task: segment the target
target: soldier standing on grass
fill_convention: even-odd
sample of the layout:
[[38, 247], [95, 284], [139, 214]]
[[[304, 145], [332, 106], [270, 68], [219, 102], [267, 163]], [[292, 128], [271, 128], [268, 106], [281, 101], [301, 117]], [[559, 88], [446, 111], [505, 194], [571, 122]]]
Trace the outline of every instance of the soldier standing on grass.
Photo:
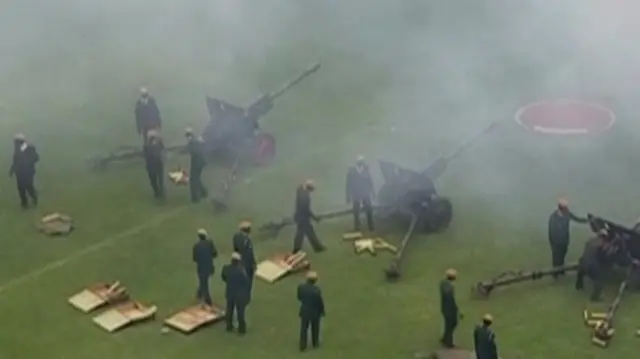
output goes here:
[[190, 155], [189, 187], [190, 190], [191, 202], [196, 203], [208, 196], [208, 191], [202, 182], [201, 176], [206, 164], [205, 152], [204, 147], [204, 142], [199, 138], [194, 135], [191, 128], [186, 128], [185, 135], [188, 141], [187, 148]]
[[143, 147], [143, 155], [145, 160], [147, 173], [154, 195], [155, 199], [163, 199], [165, 195], [164, 186], [164, 151], [165, 149], [164, 144], [156, 130], [150, 130], [147, 135], [147, 141]]
[[482, 320], [482, 324], [477, 326], [474, 331], [474, 344], [476, 356], [477, 359], [499, 359], [497, 347], [495, 340], [495, 335], [490, 327], [493, 322], [493, 317], [489, 314], [485, 314]]
[[198, 280], [199, 283], [196, 295], [197, 299], [205, 303], [210, 306], [212, 305], [212, 301], [209, 289], [209, 280], [214, 272], [214, 265], [213, 260], [217, 257], [218, 253], [213, 241], [209, 237], [205, 229], [199, 229], [197, 233], [199, 240], [193, 247], [192, 254], [192, 259], [196, 264]]
[[304, 352], [307, 348], [309, 331], [311, 331], [311, 340], [313, 348], [317, 348], [320, 344], [319, 339], [319, 335], [321, 318], [325, 316], [325, 308], [321, 290], [316, 284], [318, 278], [316, 272], [311, 271], [307, 273], [307, 279], [305, 283], [299, 285], [297, 289], [297, 297], [300, 304], [299, 314], [300, 320], [299, 350]]
[[234, 251], [240, 254], [242, 263], [249, 280], [248, 301], [250, 302], [251, 298], [252, 286], [254, 275], [257, 265], [253, 249], [252, 241], [249, 235], [251, 232], [251, 223], [248, 221], [242, 221], [239, 226], [239, 230], [233, 237], [233, 247]]
[[[554, 268], [564, 266], [570, 240], [569, 227], [570, 221], [574, 221], [578, 223], [587, 223], [587, 219], [575, 216], [569, 209], [568, 201], [564, 199], [560, 199], [558, 202], [558, 207], [551, 215], [549, 219], [548, 230], [548, 237], [551, 249], [552, 257], [552, 264]], [[560, 273], [553, 274], [554, 278], [566, 274], [563, 272], [558, 272]]]
[[157, 104], [155, 98], [149, 95], [148, 91], [144, 86], [140, 90], [140, 98], [137, 100], [135, 108], [135, 115], [137, 134], [143, 138], [143, 143], [147, 143], [147, 136], [149, 131], [152, 130], [159, 131], [162, 126], [162, 122]]
[[454, 348], [454, 332], [458, 324], [458, 320], [463, 317], [459, 310], [455, 297], [455, 291], [454, 282], [457, 278], [457, 271], [454, 269], [448, 269], [446, 272], [446, 277], [440, 283], [441, 312], [444, 320], [444, 332], [440, 342], [447, 348]]
[[35, 167], [40, 158], [34, 145], [27, 142], [24, 134], [17, 134], [14, 138], [14, 150], [12, 162], [9, 172], [9, 177], [16, 176], [17, 188], [22, 208], [26, 209], [29, 205], [27, 195], [31, 198], [33, 205], [37, 207], [38, 201], [38, 195], [34, 185], [35, 174], [36, 172]]
[[294, 244], [292, 252], [294, 254], [301, 250], [304, 238], [307, 237], [315, 252], [323, 252], [326, 248], [318, 239], [312, 224], [311, 220], [318, 222], [319, 218], [315, 215], [311, 209], [311, 194], [315, 188], [314, 182], [308, 179], [305, 183], [299, 186], [296, 191], [296, 197], [294, 219], [296, 226], [296, 231], [294, 239]]
[[224, 266], [222, 272], [221, 276], [226, 285], [225, 296], [226, 294], [226, 313], [225, 317], [226, 325], [226, 331], [231, 332], [234, 330], [233, 323], [234, 312], [237, 317], [238, 325], [238, 333], [242, 335], [246, 334], [245, 310], [248, 303], [249, 287], [249, 279], [241, 262], [242, 258], [238, 252], [233, 252], [231, 259], [231, 263]]
[[362, 206], [365, 212], [369, 231], [374, 231], [373, 216], [372, 201], [375, 197], [373, 180], [368, 166], [363, 156], [359, 156], [355, 165], [348, 170], [346, 191], [347, 203], [353, 203], [354, 231], [360, 231], [361, 226], [360, 219], [360, 211]]

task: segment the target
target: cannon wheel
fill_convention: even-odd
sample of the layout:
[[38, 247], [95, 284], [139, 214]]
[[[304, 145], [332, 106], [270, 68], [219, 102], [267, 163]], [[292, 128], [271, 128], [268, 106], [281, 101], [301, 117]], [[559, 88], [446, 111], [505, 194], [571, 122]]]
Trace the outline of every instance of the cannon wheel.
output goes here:
[[265, 133], [259, 133], [254, 139], [254, 160], [257, 165], [265, 165], [270, 163], [274, 159], [276, 152], [276, 147], [275, 138], [271, 134]]
[[440, 232], [448, 228], [451, 222], [453, 214], [453, 207], [451, 202], [449, 199], [442, 197], [435, 197], [429, 205], [424, 220], [424, 229], [429, 232]]

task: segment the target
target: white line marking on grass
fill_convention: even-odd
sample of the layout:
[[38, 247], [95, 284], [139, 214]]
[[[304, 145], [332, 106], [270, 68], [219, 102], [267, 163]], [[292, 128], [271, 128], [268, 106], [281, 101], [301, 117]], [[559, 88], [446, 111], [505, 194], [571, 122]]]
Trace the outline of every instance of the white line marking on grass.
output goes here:
[[[109, 236], [96, 243], [78, 251], [73, 253], [66, 257], [50, 263], [40, 268], [15, 277], [0, 285], [0, 294], [16, 286], [60, 268], [75, 260], [113, 245], [120, 240], [133, 236], [146, 230], [158, 226], [163, 222], [174, 218], [192, 205], [179, 206], [155, 217], [148, 221], [111, 236]], [[348, 141], [352, 138], [363, 134], [366, 130], [370, 130], [370, 126], [357, 128], [355, 131], [350, 132], [337, 143], [333, 143], [329, 141], [326, 145], [319, 147], [314, 151], [288, 161], [281, 166], [267, 168], [256, 175], [256, 179], [268, 177], [274, 174], [280, 174], [283, 170], [291, 168], [302, 162], [327, 152]]]
[[29, 280], [37, 278], [46, 273], [62, 267], [72, 261], [91, 253], [99, 251], [114, 244], [121, 239], [133, 236], [143, 231], [156, 226], [168, 219], [172, 218], [187, 208], [187, 206], [180, 206], [155, 217], [149, 221], [119, 233], [109, 236], [98, 242], [57, 261], [54, 261], [38, 269], [13, 278], [0, 286], [0, 293], [14, 286]]

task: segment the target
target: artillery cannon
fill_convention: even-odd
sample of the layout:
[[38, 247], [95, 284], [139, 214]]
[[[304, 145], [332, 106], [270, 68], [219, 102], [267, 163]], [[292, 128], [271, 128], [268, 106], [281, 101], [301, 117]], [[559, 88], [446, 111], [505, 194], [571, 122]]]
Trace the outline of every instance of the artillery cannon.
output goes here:
[[[407, 254], [409, 245], [415, 232], [426, 233], [432, 233], [444, 230], [450, 225], [453, 214], [453, 206], [449, 199], [438, 194], [434, 183], [445, 171], [449, 162], [458, 156], [476, 140], [496, 127], [495, 122], [481, 132], [465, 141], [448, 155], [439, 157], [423, 170], [412, 170], [401, 166], [391, 161], [379, 160], [378, 162], [384, 182], [378, 192], [377, 198], [378, 202], [373, 209], [378, 222], [404, 225], [408, 227], [398, 252], [385, 272], [387, 278], [391, 280], [400, 278], [402, 265]], [[277, 236], [281, 229], [294, 223], [293, 218], [283, 218], [282, 220], [269, 222], [259, 227], [258, 232], [271, 236]], [[352, 214], [352, 210], [348, 209], [320, 214], [320, 219], [336, 218]]]
[[275, 100], [285, 94], [288, 90], [319, 70], [321, 66], [318, 62], [314, 64], [294, 78], [283, 85], [279, 89], [262, 95], [245, 108], [233, 105], [217, 98], [207, 97], [206, 104], [210, 117], [210, 121], [202, 133], [202, 137], [206, 145], [206, 151], [212, 157], [231, 159], [234, 163], [244, 156], [242, 163], [251, 162], [257, 165], [263, 165], [268, 163], [275, 157], [275, 140], [273, 136], [261, 130], [259, 120], [273, 109]]
[[[619, 267], [628, 268], [632, 265], [633, 261], [640, 259], [640, 223], [635, 225], [633, 229], [631, 229], [593, 214], [588, 214], [588, 218], [591, 229], [595, 232], [606, 229], [611, 240], [604, 249], [607, 257], [607, 264], [612, 264]], [[540, 270], [522, 271], [511, 271], [505, 272], [489, 280], [478, 282], [472, 289], [472, 293], [476, 296], [482, 298], [488, 297], [495, 288], [502, 287], [517, 283], [528, 281], [534, 281], [561, 273], [573, 271], [577, 271], [579, 267], [579, 263], [576, 263], [565, 266]], [[638, 286], [637, 280], [638, 271], [634, 270], [628, 283]]]
[[[320, 63], [315, 63], [307, 69], [291, 80], [287, 82], [277, 90], [262, 95], [245, 108], [233, 105], [223, 100], [207, 96], [206, 103], [210, 119], [201, 136], [205, 144], [205, 149], [209, 158], [214, 159], [228, 159], [233, 163], [240, 162], [261, 165], [269, 163], [275, 157], [275, 140], [273, 136], [260, 130], [259, 120], [269, 112], [274, 106], [274, 100], [285, 94], [291, 88], [320, 69]], [[99, 170], [106, 169], [110, 163], [128, 160], [142, 157], [141, 149], [136, 146], [122, 146], [104, 156], [95, 156], [88, 159], [90, 169]], [[186, 153], [185, 145], [173, 145], [166, 148], [168, 152]]]

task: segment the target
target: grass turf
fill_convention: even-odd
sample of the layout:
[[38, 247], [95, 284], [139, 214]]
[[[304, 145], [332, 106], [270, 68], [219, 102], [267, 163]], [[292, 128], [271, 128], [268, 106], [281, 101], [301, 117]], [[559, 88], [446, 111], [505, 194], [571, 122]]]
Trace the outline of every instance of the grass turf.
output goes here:
[[[161, 335], [159, 322], [146, 324], [110, 336], [96, 327], [87, 315], [78, 314], [65, 303], [67, 297], [90, 282], [119, 278], [136, 298], [159, 305], [159, 320], [191, 302], [197, 281], [189, 255], [197, 227], [207, 228], [222, 251], [218, 269], [230, 253], [230, 239], [238, 220], [249, 217], [255, 224], [291, 213], [294, 185], [310, 176], [319, 183], [314, 205], [317, 211], [343, 206], [344, 169], [361, 151], [372, 159], [380, 155], [406, 163], [423, 163], [494, 120], [505, 120], [504, 125], [455, 162], [439, 182], [440, 191], [453, 199], [456, 214], [451, 229], [439, 235], [416, 238], [401, 283], [385, 284], [381, 273], [389, 259], [384, 255], [357, 258], [339, 236], [350, 227], [350, 218], [320, 224], [317, 229], [330, 251], [310, 258], [319, 274], [329, 313], [322, 326], [323, 349], [307, 355], [320, 358], [381, 358], [413, 356], [413, 351], [436, 348], [441, 328], [437, 284], [447, 267], [459, 269], [458, 298], [466, 317], [457, 332], [458, 344], [470, 348], [472, 327], [484, 312], [492, 312], [500, 350], [504, 358], [580, 358], [629, 357], [637, 344], [633, 335], [640, 319], [640, 308], [632, 295], [623, 302], [615, 325], [618, 330], [611, 348], [603, 351], [589, 344], [590, 333], [580, 320], [583, 307], [588, 306], [586, 294], [575, 292], [571, 276], [555, 283], [545, 280], [495, 292], [490, 301], [471, 301], [466, 292], [475, 282], [511, 268], [533, 268], [549, 264], [545, 223], [558, 194], [568, 195], [578, 212], [586, 208], [625, 221], [634, 220], [638, 193], [629, 192], [640, 172], [627, 165], [629, 140], [622, 124], [602, 137], [571, 139], [543, 138], [524, 132], [509, 120], [520, 102], [497, 105], [490, 111], [468, 108], [463, 115], [450, 108], [437, 113], [452, 115], [444, 124], [440, 116], [398, 122], [384, 93], [393, 85], [384, 72], [345, 49], [327, 47], [321, 53], [313, 43], [294, 39], [269, 51], [267, 63], [248, 55], [224, 66], [224, 74], [215, 72], [216, 48], [196, 51], [198, 58], [187, 71], [180, 71], [185, 60], [176, 56], [153, 62], [151, 48], [163, 45], [160, 41], [122, 54], [111, 54], [99, 39], [84, 38], [78, 28], [51, 31], [51, 36], [65, 36], [67, 45], [87, 51], [80, 59], [61, 50], [47, 54], [48, 68], [37, 58], [14, 67], [5, 77], [1, 127], [6, 143], [13, 132], [23, 130], [43, 154], [36, 181], [43, 197], [39, 209], [23, 212], [18, 208], [12, 180], [0, 179], [2, 247], [0, 259], [0, 358], [188, 358], [210, 355], [222, 357], [298, 357], [295, 287], [302, 278], [292, 277], [272, 286], [257, 281], [249, 313], [249, 335], [241, 339], [227, 333], [218, 325], [188, 337], [173, 333]], [[152, 201], [141, 164], [118, 165], [101, 174], [89, 173], [83, 165], [84, 157], [123, 144], [134, 144], [132, 105], [139, 82], [147, 82], [157, 97], [166, 123], [168, 141], [180, 141], [184, 125], [202, 126], [206, 117], [203, 92], [242, 102], [278, 83], [318, 58], [324, 63], [322, 71], [285, 98], [265, 120], [265, 127], [278, 136], [278, 159], [270, 167], [250, 170], [234, 190], [232, 212], [214, 217], [207, 205], [189, 205], [186, 189], [170, 187], [168, 202], [160, 207]], [[47, 239], [36, 233], [33, 222], [50, 211], [64, 211], [75, 218], [79, 228], [68, 238]], [[255, 240], [258, 257], [290, 248], [291, 231], [285, 231], [278, 240]], [[574, 228], [570, 258], [575, 258], [589, 232], [579, 227]], [[212, 191], [225, 171], [212, 167], [205, 174]], [[217, 272], [213, 281], [213, 296], [220, 301], [222, 288]], [[145, 36], [140, 33], [119, 46], [129, 46]], [[619, 112], [621, 124], [632, 117]], [[594, 163], [607, 169], [593, 173]], [[185, 163], [186, 159], [172, 158], [172, 164]], [[522, 101], [537, 98], [522, 94]], [[7, 144], [4, 166], [10, 155]]]

